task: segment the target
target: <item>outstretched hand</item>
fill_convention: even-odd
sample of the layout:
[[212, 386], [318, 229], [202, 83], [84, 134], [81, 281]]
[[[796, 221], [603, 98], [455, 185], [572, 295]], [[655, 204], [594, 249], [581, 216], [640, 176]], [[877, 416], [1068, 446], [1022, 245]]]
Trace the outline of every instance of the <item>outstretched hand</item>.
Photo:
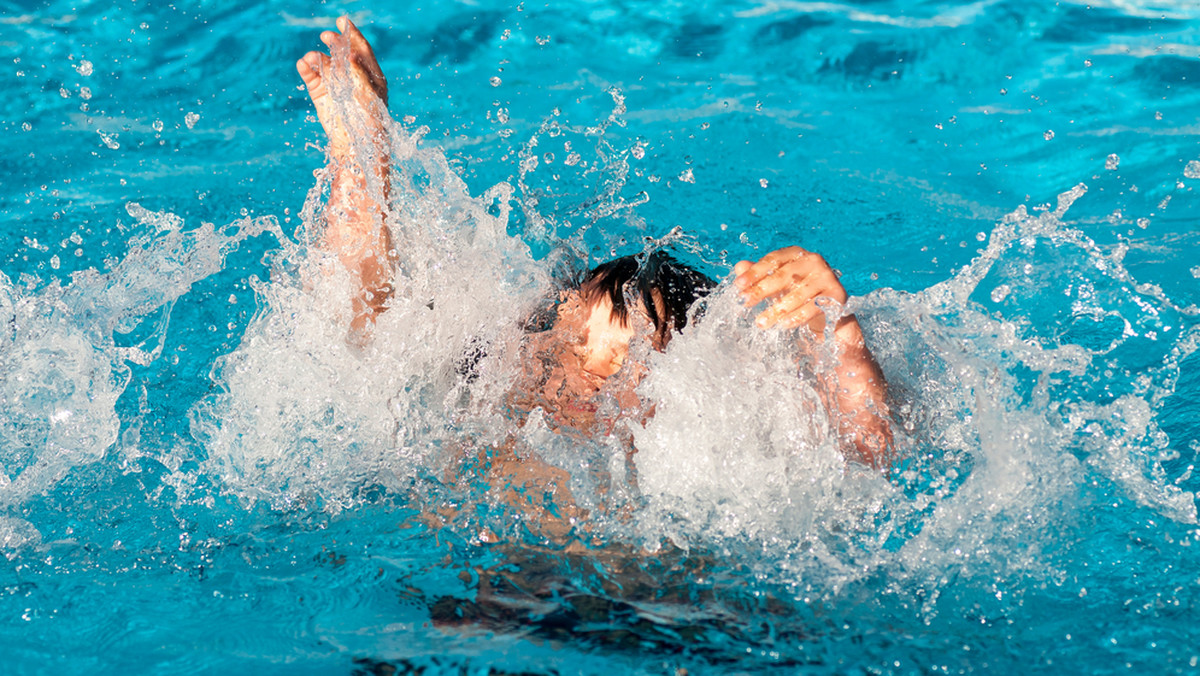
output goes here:
[[769, 307], [755, 318], [757, 327], [768, 328], [778, 325], [787, 328], [794, 328], [806, 325], [817, 334], [824, 330], [825, 312], [816, 302], [818, 298], [825, 297], [844, 304], [848, 296], [833, 270], [820, 255], [792, 246], [769, 253], [757, 262], [741, 261], [734, 268], [734, 283], [742, 293], [746, 307], [752, 307], [766, 300], [770, 301]]
[[[329, 48], [330, 54], [314, 51], [309, 52], [297, 62], [296, 67], [305, 84], [316, 109], [318, 117], [329, 139], [331, 148], [335, 154], [349, 151], [350, 141], [344, 122], [337, 113], [329, 90], [330, 78], [351, 77], [355, 101], [368, 114], [375, 112], [375, 102], [380, 101], [385, 110], [388, 102], [387, 81], [367, 40], [348, 17], [342, 15], [336, 23], [339, 32], [323, 31], [319, 38]], [[339, 68], [341, 62], [331, 57], [343, 50], [348, 55], [349, 73]]]

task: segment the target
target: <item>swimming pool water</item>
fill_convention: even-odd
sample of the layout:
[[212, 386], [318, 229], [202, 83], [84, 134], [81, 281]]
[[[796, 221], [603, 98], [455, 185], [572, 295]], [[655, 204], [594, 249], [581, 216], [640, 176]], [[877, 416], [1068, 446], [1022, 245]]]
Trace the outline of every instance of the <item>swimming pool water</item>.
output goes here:
[[[198, 3], [0, 2], [0, 486], [0, 638], [8, 673], [705, 673], [1185, 673], [1200, 657], [1196, 459], [1200, 449], [1200, 201], [1200, 9], [1167, 2], [596, 2]], [[545, 291], [548, 268], [634, 252], [679, 228], [682, 256], [723, 278], [734, 262], [792, 243], [821, 252], [839, 272], [893, 390], [901, 457], [888, 480], [841, 463], [795, 382], [783, 335], [754, 333], [728, 292], [665, 355], [643, 354], [655, 368], [638, 392], [658, 405], [654, 418], [626, 429], [638, 448], [631, 470], [616, 445], [553, 436], [535, 419], [517, 435], [524, 451], [562, 469], [588, 516], [571, 548], [480, 484], [450, 479], [456, 438], [490, 442], [507, 428], [435, 377], [473, 331], [500, 338], [519, 308]], [[411, 297], [388, 313], [374, 348], [352, 350], [307, 265], [320, 130], [292, 65], [343, 12], [363, 26], [389, 76]], [[503, 542], [479, 542], [484, 526]]]

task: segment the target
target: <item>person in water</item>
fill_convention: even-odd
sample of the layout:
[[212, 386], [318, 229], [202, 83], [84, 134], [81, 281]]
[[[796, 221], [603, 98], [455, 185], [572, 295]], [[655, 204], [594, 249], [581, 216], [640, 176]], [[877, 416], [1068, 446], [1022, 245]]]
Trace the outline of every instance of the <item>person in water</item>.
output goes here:
[[[353, 91], [351, 103], [368, 123], [370, 133], [383, 137], [388, 101], [387, 81], [367, 40], [347, 16], [337, 19], [337, 31], [325, 31], [319, 36], [330, 52], [311, 51], [296, 63], [326, 135], [332, 180], [322, 246], [339, 258], [359, 287], [352, 301], [352, 331], [367, 334], [377, 316], [387, 310], [398, 256], [385, 222], [391, 159], [384, 142], [356, 146], [374, 148], [364, 157], [351, 140], [350, 122], [336, 108], [329, 88], [338, 81]], [[673, 335], [687, 326], [689, 310], [716, 282], [659, 251], [648, 256], [619, 258], [591, 269], [578, 288], [567, 292], [549, 329], [528, 338], [539, 355], [551, 355], [551, 364], [538, 392], [528, 393], [528, 401], [565, 412], [569, 424], [596, 412], [591, 401], [608, 379], [622, 371], [634, 335], [649, 333], [654, 349], [665, 350]], [[748, 308], [767, 303], [754, 324], [764, 330], [775, 327], [798, 331], [800, 345], [810, 350], [826, 329], [828, 303], [841, 307], [849, 298], [834, 271], [820, 255], [793, 245], [767, 254], [756, 262], [742, 261], [735, 265], [733, 281]], [[886, 383], [854, 316], [842, 313], [833, 329], [838, 355], [836, 367], [824, 376], [825, 404], [837, 424], [846, 457], [886, 472], [890, 464], [892, 440], [886, 401]], [[630, 286], [638, 300], [634, 308], [625, 299]], [[383, 197], [382, 204], [367, 187], [370, 182]]]

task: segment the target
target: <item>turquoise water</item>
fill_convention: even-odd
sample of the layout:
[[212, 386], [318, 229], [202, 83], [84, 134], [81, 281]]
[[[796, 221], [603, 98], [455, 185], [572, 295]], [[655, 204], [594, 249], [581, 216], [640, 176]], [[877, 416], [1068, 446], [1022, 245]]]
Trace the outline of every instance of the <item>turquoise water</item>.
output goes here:
[[[1193, 672], [1200, 657], [1196, 454], [1200, 453], [1200, 202], [1200, 11], [1170, 2], [593, 3], [259, 4], [0, 3], [0, 327], [0, 637], [8, 673], [679, 673], [1038, 673]], [[513, 373], [501, 349], [478, 383], [455, 383], [448, 365], [480, 334], [502, 346], [514, 321], [549, 288], [549, 270], [641, 250], [645, 238], [672, 238], [683, 257], [722, 278], [734, 262], [792, 243], [822, 252], [839, 271], [893, 391], [901, 457], [889, 480], [840, 463], [808, 387], [790, 365], [786, 336], [754, 332], [728, 292], [716, 295], [705, 319], [658, 356], [638, 393], [658, 407], [651, 421], [620, 423], [639, 449], [630, 468], [620, 443], [553, 436], [536, 419], [519, 431], [486, 405]], [[292, 64], [342, 12], [363, 26], [390, 78], [405, 289], [367, 350], [345, 344], [335, 278], [316, 273], [308, 245], [322, 139]], [[514, 434], [521, 452], [559, 468], [586, 515], [567, 536], [554, 535], [456, 462], [464, 445], [483, 447]]]

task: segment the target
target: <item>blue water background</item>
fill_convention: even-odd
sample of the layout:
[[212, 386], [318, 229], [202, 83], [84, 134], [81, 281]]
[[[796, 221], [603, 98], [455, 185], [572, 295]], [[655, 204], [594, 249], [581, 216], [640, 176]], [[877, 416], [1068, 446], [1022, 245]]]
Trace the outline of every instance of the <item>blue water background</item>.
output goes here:
[[[19, 316], [73, 323], [104, 349], [139, 346], [155, 358], [111, 365], [118, 432], [33, 494], [6, 497], [5, 561], [0, 562], [0, 637], [8, 673], [347, 673], [384, 664], [468, 673], [502, 670], [563, 673], [778, 671], [785, 673], [1189, 672], [1200, 658], [1200, 580], [1191, 468], [1200, 449], [1196, 304], [1200, 302], [1200, 164], [1200, 35], [1200, 10], [1171, 3], [906, 2], [818, 3], [356, 3], [36, 3], [0, 2], [0, 265]], [[698, 629], [677, 618], [657, 631], [618, 607], [602, 623], [635, 639], [518, 621], [450, 631], [431, 622], [431, 600], [475, 595], [480, 570], [505, 565], [507, 552], [471, 545], [463, 533], [431, 531], [404, 494], [365, 494], [352, 511], [247, 504], [198, 470], [207, 450], [189, 431], [195, 405], [214, 391], [214, 360], [236, 348], [260, 305], [254, 281], [271, 279], [279, 239], [268, 233], [240, 241], [174, 299], [151, 293], [122, 320], [89, 327], [71, 294], [99, 274], [131, 269], [156, 234], [131, 214], [129, 203], [181, 217], [184, 231], [271, 216], [290, 237], [321, 158], [320, 132], [292, 64], [341, 13], [351, 13], [371, 38], [391, 83], [391, 113], [429, 127], [426, 143], [441, 146], [474, 193], [517, 178], [523, 145], [551, 117], [583, 128], [606, 120], [619, 90], [626, 110], [604, 136], [616, 153], [645, 146], [620, 194], [639, 203], [588, 234], [593, 259], [627, 252], [679, 225], [702, 245], [712, 271], [793, 242], [825, 254], [853, 295], [885, 289], [916, 293], [947, 281], [982, 252], [1001, 218], [1023, 205], [1033, 214], [1079, 184], [1088, 186], [1053, 233], [1018, 237], [960, 308], [998, 319], [1022, 340], [1097, 350], [1095, 379], [1049, 381], [1051, 403], [1080, 398], [1105, 404], [1129, 393], [1146, 401], [1151, 423], [1112, 416], [1063, 448], [1087, 466], [1061, 503], [1029, 503], [1029, 524], [1009, 511], [994, 517], [958, 564], [900, 561], [844, 586], [828, 578], [811, 585], [752, 565], [761, 542], [667, 562], [684, 599], [712, 611]], [[1168, 508], [1089, 464], [1089, 438], [1112, 440], [1129, 433], [1134, 461], [1126, 470], [1194, 508]], [[4, 418], [7, 478], [56, 457], [45, 419]], [[890, 304], [888, 294], [866, 296], [879, 336], [891, 326], [958, 322], [959, 313]], [[990, 359], [1013, 381], [1012, 416], [1044, 405], [1032, 367], [999, 349]], [[65, 385], [19, 381], [21, 355], [4, 343], [5, 398], [55, 398]], [[529, 182], [546, 186], [567, 153], [546, 144]], [[603, 173], [580, 178], [556, 200], [577, 203], [606, 185]], [[586, 587], [598, 563], [562, 558], [559, 573]], [[1077, 279], [1095, 281], [1106, 318], [1081, 309]], [[1091, 273], [1117, 252], [1125, 279]], [[921, 494], [928, 486], [899, 471], [897, 491]], [[884, 550], [916, 536], [902, 527]], [[979, 433], [1000, 439], [1011, 431], [999, 424]], [[918, 474], [945, 468], [909, 459]], [[966, 474], [983, 461], [950, 463]]]

